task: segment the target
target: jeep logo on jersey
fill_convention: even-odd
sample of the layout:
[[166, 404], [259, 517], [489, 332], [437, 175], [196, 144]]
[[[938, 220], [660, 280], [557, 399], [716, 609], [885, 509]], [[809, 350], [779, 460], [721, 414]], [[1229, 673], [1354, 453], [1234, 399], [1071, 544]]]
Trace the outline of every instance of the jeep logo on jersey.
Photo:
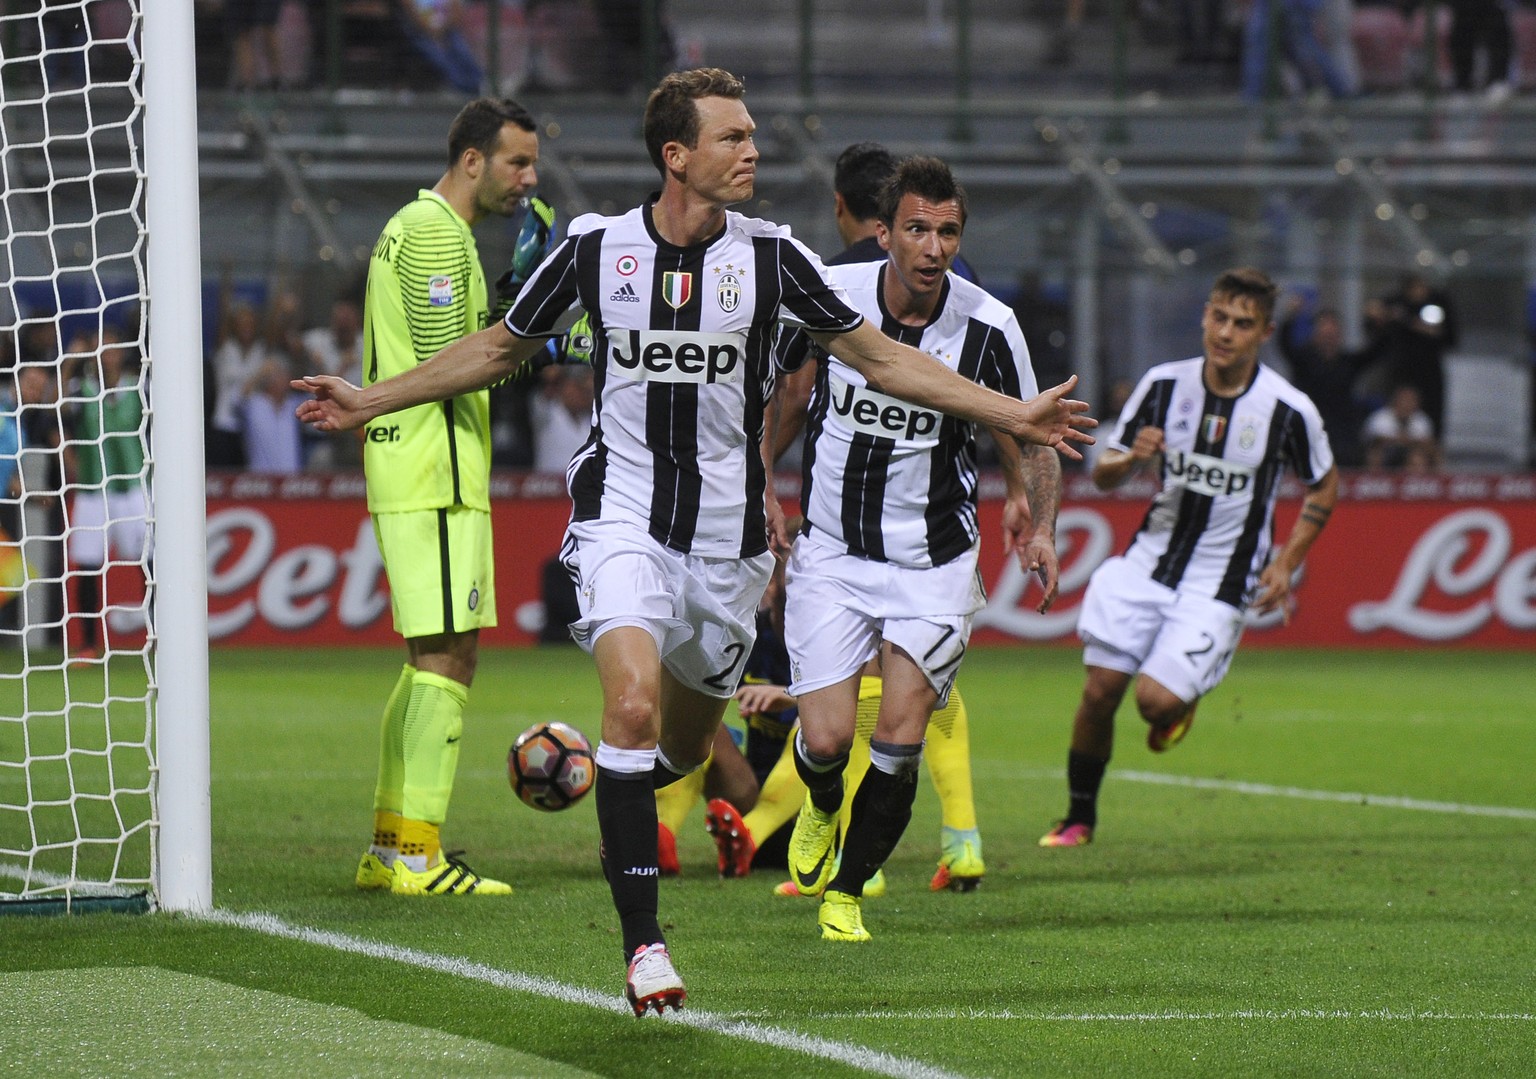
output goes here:
[[724, 273], [717, 283], [717, 301], [722, 312], [727, 313], [733, 312], [739, 304], [741, 293], [741, 282], [733, 273]]
[[427, 298], [430, 306], [451, 306], [454, 300], [452, 277], [445, 275], [434, 275], [428, 279], [428, 291]]
[[662, 282], [663, 299], [674, 309], [680, 309], [687, 304], [692, 297], [693, 289], [693, 274], [689, 272], [668, 271], [663, 273]]
[[617, 332], [610, 336], [610, 358], [615, 372], [631, 380], [707, 384], [741, 381], [743, 340], [741, 335], [733, 333], [676, 331], [646, 331], [632, 330], [627, 333]]
[[1255, 478], [1253, 469], [1238, 463], [1206, 455], [1170, 450], [1166, 454], [1165, 471], [1171, 481], [1195, 493], [1212, 496], [1231, 495], [1247, 490]]
[[940, 414], [860, 386], [853, 386], [834, 376], [829, 378], [830, 403], [833, 411], [852, 429], [874, 437], [932, 444], [937, 441], [936, 433], [940, 422]]

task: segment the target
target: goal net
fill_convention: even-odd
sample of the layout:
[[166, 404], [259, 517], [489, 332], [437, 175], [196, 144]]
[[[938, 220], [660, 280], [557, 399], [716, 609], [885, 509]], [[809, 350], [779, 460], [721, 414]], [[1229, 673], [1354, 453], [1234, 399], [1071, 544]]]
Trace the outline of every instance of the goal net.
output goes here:
[[[162, 890], [166, 727], [158, 567], [181, 567], [159, 539], [162, 484], [190, 486], [189, 470], [201, 481], [201, 426], [195, 423], [197, 468], [160, 469], [164, 441], [152, 435], [158, 384], [185, 377], [186, 354], [200, 348], [196, 339], [173, 349], [151, 340], [149, 234], [152, 162], [145, 147], [157, 137], [147, 123], [144, 0], [18, 0], [0, 7], [0, 292], [0, 910], [154, 907]], [[181, 287], [196, 296], [194, 199], [192, 276]], [[195, 128], [190, 159], [195, 194]], [[168, 12], [183, 0], [156, 0]]]

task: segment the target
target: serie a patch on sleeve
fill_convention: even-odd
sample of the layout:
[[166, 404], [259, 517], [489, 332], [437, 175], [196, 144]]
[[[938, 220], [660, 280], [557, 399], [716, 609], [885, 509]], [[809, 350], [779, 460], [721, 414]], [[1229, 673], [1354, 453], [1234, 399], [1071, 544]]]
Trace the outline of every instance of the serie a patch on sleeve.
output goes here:
[[428, 279], [427, 299], [430, 306], [450, 306], [453, 302], [453, 281], [450, 275], [435, 275]]

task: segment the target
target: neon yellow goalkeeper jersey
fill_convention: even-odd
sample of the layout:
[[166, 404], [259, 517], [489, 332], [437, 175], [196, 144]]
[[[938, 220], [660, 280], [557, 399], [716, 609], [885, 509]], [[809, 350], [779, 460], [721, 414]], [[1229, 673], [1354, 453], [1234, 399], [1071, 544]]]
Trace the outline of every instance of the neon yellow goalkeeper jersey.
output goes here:
[[[364, 384], [369, 385], [409, 369], [466, 334], [483, 329], [487, 314], [487, 287], [474, 239], [468, 224], [437, 193], [424, 189], [388, 221], [371, 255], [367, 284], [363, 349]], [[488, 483], [490, 459], [489, 394], [483, 389], [448, 401], [425, 404], [376, 418], [365, 427], [364, 464], [369, 510], [374, 513], [435, 509], [459, 504], [488, 511]]]

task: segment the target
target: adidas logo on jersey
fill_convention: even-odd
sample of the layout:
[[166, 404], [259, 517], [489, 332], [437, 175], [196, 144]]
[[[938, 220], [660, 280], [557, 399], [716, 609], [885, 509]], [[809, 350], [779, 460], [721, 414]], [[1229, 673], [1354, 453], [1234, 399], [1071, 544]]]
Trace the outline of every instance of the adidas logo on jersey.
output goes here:
[[620, 288], [610, 295], [609, 299], [611, 302], [632, 303], [639, 303], [640, 301], [631, 283], [625, 282]]

